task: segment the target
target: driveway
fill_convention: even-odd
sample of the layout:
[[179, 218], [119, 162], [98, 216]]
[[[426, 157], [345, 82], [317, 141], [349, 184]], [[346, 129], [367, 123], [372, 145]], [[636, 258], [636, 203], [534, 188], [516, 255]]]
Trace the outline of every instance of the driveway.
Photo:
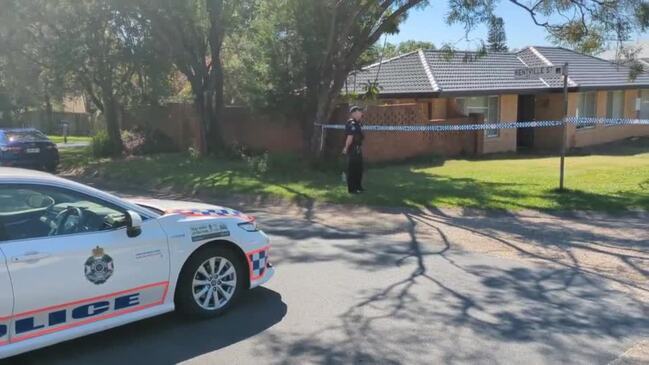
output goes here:
[[595, 215], [557, 216], [530, 212], [490, 215], [472, 211], [428, 209], [415, 211], [381, 210], [316, 204], [308, 201], [296, 204], [269, 201], [224, 199], [229, 205], [253, 211], [274, 242], [271, 258], [277, 269], [277, 275], [266, 287], [251, 291], [233, 311], [218, 319], [194, 322], [173, 313], [41, 350], [12, 359], [13, 364], [185, 364], [496, 364], [622, 364], [649, 363], [646, 349], [649, 330], [649, 218], [643, 214], [616, 217]]

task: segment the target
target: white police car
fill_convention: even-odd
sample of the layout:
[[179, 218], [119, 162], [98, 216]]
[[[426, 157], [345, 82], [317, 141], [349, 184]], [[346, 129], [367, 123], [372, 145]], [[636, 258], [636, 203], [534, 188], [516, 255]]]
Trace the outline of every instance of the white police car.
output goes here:
[[200, 317], [213, 317], [226, 311], [246, 289], [257, 287], [270, 279], [274, 271], [268, 259], [270, 246], [268, 237], [257, 228], [253, 218], [231, 209], [197, 203], [155, 200], [134, 202], [121, 199], [93, 188], [40, 172], [0, 167], [0, 359], [9, 356], [178, 309], [187, 314]]

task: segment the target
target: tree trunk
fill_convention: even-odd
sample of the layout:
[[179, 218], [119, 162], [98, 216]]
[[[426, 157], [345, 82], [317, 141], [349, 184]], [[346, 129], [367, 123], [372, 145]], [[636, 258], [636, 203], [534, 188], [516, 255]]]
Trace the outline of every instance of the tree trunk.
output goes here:
[[320, 159], [324, 157], [324, 151], [325, 143], [324, 138], [326, 130], [314, 125], [314, 123], [320, 123], [324, 124], [328, 123], [335, 108], [336, 103], [348, 71], [346, 70], [335, 72], [332, 82], [328, 82], [319, 85], [320, 87], [316, 95], [309, 95], [310, 98], [316, 99], [309, 102], [316, 106], [309, 114], [312, 118], [310, 125], [306, 130], [308, 134], [308, 149], [313, 159]]
[[221, 58], [221, 51], [225, 34], [224, 4], [224, 0], [206, 0], [207, 10], [210, 22], [210, 26], [208, 36], [208, 42], [211, 59], [211, 67], [209, 67], [206, 83], [206, 88], [208, 92], [207, 102], [209, 103], [208, 109], [208, 149], [212, 152], [216, 152], [224, 148], [221, 125], [224, 105], [224, 79], [223, 66]]
[[119, 123], [118, 110], [118, 106], [113, 95], [111, 94], [105, 94], [104, 99], [103, 97], [104, 114], [109, 139], [112, 145], [112, 151], [113, 155], [119, 155], [123, 150], [123, 146]]
[[195, 96], [194, 101], [194, 105], [196, 109], [197, 115], [199, 116], [198, 131], [198, 151], [201, 156], [205, 156], [207, 152], [206, 126], [208, 125], [209, 121], [209, 117], [206, 108], [205, 95], [199, 86], [192, 85], [192, 89]]
[[53, 108], [51, 103], [51, 99], [49, 95], [45, 95], [45, 109], [47, 125], [47, 128], [50, 133], [55, 132], [56, 132], [56, 127], [55, 129], [54, 121]]
[[216, 65], [213, 65], [209, 75], [208, 98], [208, 109], [207, 107], [208, 115], [208, 142], [207, 147], [210, 152], [218, 152], [224, 148], [224, 143], [222, 133], [222, 122], [224, 106], [224, 76], [219, 54], [217, 53], [218, 58], [213, 61]]

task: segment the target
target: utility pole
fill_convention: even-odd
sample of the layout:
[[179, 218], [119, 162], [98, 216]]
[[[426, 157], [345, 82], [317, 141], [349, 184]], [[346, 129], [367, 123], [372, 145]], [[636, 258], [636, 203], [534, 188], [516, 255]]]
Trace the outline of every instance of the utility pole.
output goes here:
[[568, 63], [565, 63], [563, 69], [563, 98], [564, 96], [563, 105], [563, 118], [561, 138], [561, 146], [560, 169], [560, 180], [559, 191], [562, 192], [564, 191], [565, 159], [566, 151], [567, 129], [568, 107]]

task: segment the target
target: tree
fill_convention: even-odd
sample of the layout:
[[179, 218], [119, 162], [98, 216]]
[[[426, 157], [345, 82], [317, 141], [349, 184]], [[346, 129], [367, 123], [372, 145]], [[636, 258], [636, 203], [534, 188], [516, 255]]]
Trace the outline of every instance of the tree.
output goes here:
[[[573, 0], [534, 0], [530, 2], [517, 0], [505, 0], [520, 8], [523, 13], [530, 17], [532, 23], [542, 28], [547, 32], [550, 39], [557, 44], [566, 46], [585, 53], [592, 54], [602, 50], [608, 42], [617, 42], [618, 48], [636, 32], [644, 32], [649, 26], [649, 3], [644, 0], [612, 0], [608, 1], [592, 0], [577, 1]], [[464, 25], [468, 34], [479, 24], [487, 24], [493, 19], [496, 0], [478, 0], [474, 1], [454, 0], [449, 0], [450, 10], [447, 19], [448, 24], [460, 23]]]
[[508, 48], [506, 42], [506, 34], [504, 28], [504, 22], [501, 17], [493, 16], [489, 22], [489, 29], [487, 41], [487, 49], [491, 52], [507, 52]]
[[157, 44], [156, 49], [160, 57], [170, 59], [174, 65], [187, 79], [190, 84], [195, 106], [201, 121], [200, 136], [201, 144], [199, 149], [204, 155], [208, 148], [215, 150], [222, 148], [223, 143], [220, 123], [224, 104], [224, 85], [225, 77], [223, 69], [222, 48], [225, 39], [230, 32], [244, 28], [253, 8], [254, 1], [220, 0], [189, 0], [185, 1], [169, 0], [139, 0], [132, 3], [135, 7], [151, 25]]
[[339, 1], [335, 0], [288, 0], [287, 2], [293, 11], [291, 20], [292, 30], [296, 33], [300, 51], [303, 55], [305, 97], [303, 126], [305, 142], [314, 156], [321, 156], [322, 136], [320, 129], [315, 127], [316, 123], [326, 122], [332, 113], [337, 99], [348, 75], [357, 65], [360, 57], [366, 50], [378, 41], [383, 34], [396, 32], [400, 23], [404, 20], [409, 10], [428, 3], [423, 0], [386, 0], [382, 1], [362, 0]]
[[365, 66], [379, 62], [381, 59], [384, 60], [392, 58], [421, 49], [426, 50], [434, 50], [435, 46], [432, 42], [409, 40], [396, 44], [388, 42], [384, 43], [379, 41], [364, 52], [357, 63], [361, 66]]
[[435, 46], [432, 42], [422, 41], [408, 40], [398, 44], [397, 49], [397, 55], [411, 52], [419, 49], [428, 50], [434, 50]]
[[[63, 91], [59, 86], [62, 80], [47, 69], [40, 66], [45, 62], [45, 58], [38, 49], [34, 49], [29, 36], [24, 32], [17, 31], [23, 24], [16, 15], [21, 3], [4, 0], [0, 0], [0, 7], [3, 11], [0, 15], [0, 48], [6, 52], [0, 52], [0, 110], [3, 114], [3, 119], [10, 120], [29, 109], [44, 107], [49, 121], [53, 122], [52, 111], [52, 99], [62, 97]], [[41, 56], [36, 62], [29, 59], [37, 54]], [[21, 50], [30, 52], [21, 52], [15, 51], [21, 44]]]
[[[163, 79], [168, 71], [161, 67], [165, 62], [153, 59], [150, 46], [150, 29], [134, 15], [118, 10], [118, 1], [104, 0], [60, 0], [56, 1], [40, 0], [3, 0], [6, 6], [12, 10], [11, 15], [20, 19], [10, 42], [10, 52], [23, 58], [47, 74], [52, 75], [57, 89], [72, 94], [84, 94], [103, 115], [114, 155], [122, 152], [122, 145], [119, 121], [119, 110], [139, 93], [158, 83], [150, 80]], [[152, 70], [157, 70], [158, 74], [152, 76]]]

